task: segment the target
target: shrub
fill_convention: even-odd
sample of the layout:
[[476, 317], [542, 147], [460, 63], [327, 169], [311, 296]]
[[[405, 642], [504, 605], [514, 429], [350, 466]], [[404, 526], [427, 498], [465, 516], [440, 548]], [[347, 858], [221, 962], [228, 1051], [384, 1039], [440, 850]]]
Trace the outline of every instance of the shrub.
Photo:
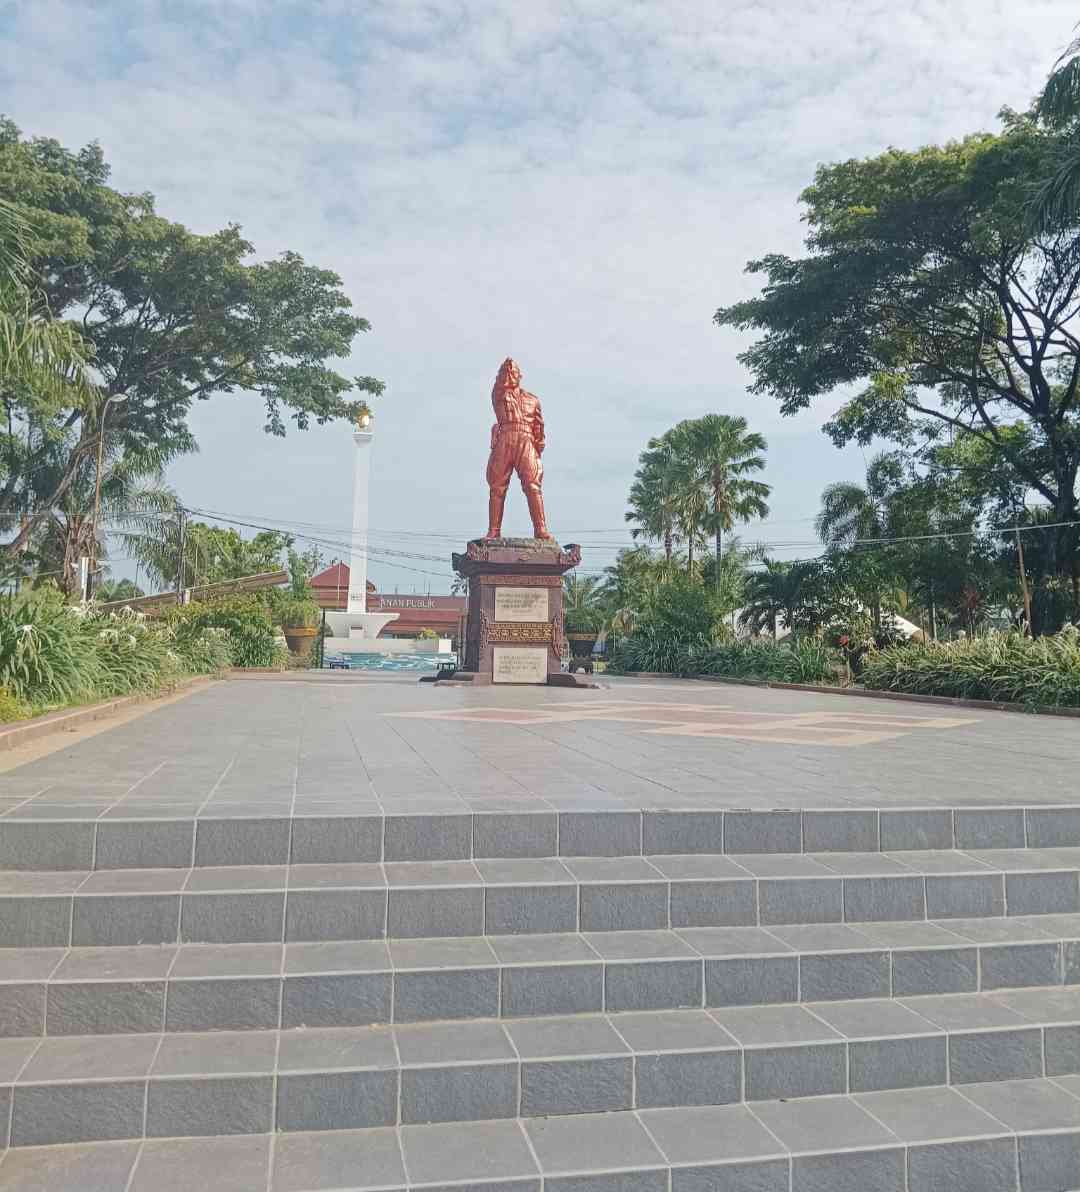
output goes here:
[[227, 631], [218, 627], [208, 627], [200, 632], [189, 634], [181, 638], [174, 637], [174, 649], [186, 668], [195, 674], [216, 674], [225, 670], [232, 664]]
[[32, 597], [9, 597], [0, 602], [0, 685], [19, 702], [35, 705], [64, 704], [92, 697], [106, 680], [92, 621], [64, 603], [58, 594], [46, 593]]
[[3, 688], [0, 688], [0, 724], [9, 723], [23, 718], [31, 714], [31, 710]]
[[840, 659], [836, 652], [817, 639], [801, 639], [795, 642], [745, 641], [727, 643], [714, 647], [696, 661], [698, 673], [758, 679], [777, 682], [816, 684], [834, 684], [837, 680], [837, 669]]
[[993, 635], [944, 643], [906, 643], [870, 655], [865, 662], [859, 681], [870, 689], [1019, 703], [1034, 707], [1080, 706], [1080, 631], [1071, 626], [1055, 635], [1029, 639], [1017, 633]]
[[256, 596], [231, 596], [218, 600], [181, 606], [169, 611], [168, 622], [173, 629], [180, 654], [189, 648], [189, 639], [210, 627], [225, 630], [230, 665], [240, 667], [267, 667], [279, 665], [281, 661], [275, 630], [266, 607]]
[[636, 621], [634, 631], [620, 642], [614, 651], [609, 669], [625, 671], [648, 671], [668, 673], [680, 673], [694, 668], [697, 659], [709, 650], [726, 631], [721, 621], [714, 594], [700, 583], [684, 576], [677, 576], [657, 586], [650, 594]]
[[321, 608], [314, 600], [294, 597], [287, 597], [279, 603], [276, 609], [272, 611], [272, 622], [286, 628], [312, 628], [319, 625], [321, 617]]

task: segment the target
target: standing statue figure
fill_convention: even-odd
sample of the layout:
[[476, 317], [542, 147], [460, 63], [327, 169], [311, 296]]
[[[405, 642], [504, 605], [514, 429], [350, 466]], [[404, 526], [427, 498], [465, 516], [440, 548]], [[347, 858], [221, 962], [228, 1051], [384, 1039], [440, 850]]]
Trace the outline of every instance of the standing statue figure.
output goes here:
[[496, 422], [491, 431], [491, 446], [486, 476], [489, 486], [489, 527], [485, 538], [492, 539], [500, 537], [505, 500], [512, 474], [516, 472], [527, 500], [535, 538], [549, 540], [553, 538], [546, 527], [542, 493], [543, 470], [541, 459], [545, 444], [544, 427], [539, 399], [521, 387], [521, 370], [513, 359], [507, 358], [500, 367], [491, 393]]

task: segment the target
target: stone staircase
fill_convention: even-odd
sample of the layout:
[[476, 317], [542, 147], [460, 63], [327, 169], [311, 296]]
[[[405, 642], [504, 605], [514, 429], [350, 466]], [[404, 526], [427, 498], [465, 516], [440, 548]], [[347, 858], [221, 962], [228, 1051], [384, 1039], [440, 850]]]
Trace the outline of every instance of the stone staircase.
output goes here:
[[57, 820], [7, 815], [0, 822], [0, 1134], [0, 1188], [124, 1192], [431, 1188], [504, 1192], [716, 1192], [1076, 1192], [1080, 1187], [1080, 807], [917, 810], [498, 812], [458, 815]]

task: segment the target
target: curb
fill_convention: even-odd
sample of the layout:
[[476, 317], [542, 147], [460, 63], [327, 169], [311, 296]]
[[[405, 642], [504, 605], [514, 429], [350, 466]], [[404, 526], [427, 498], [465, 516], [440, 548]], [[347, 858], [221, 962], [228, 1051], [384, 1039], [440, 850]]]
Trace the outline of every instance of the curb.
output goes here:
[[874, 690], [865, 688], [785, 683], [779, 681], [759, 680], [730, 676], [666, 674], [653, 672], [625, 672], [625, 677], [711, 682], [725, 685], [744, 686], [811, 693], [917, 703], [981, 710], [989, 710], [1028, 715], [1045, 715], [1069, 718], [1080, 718], [1080, 708], [1060, 707], [1030, 707], [1016, 703]]
[[115, 698], [97, 703], [45, 714], [26, 721], [20, 721], [0, 728], [0, 751], [9, 750], [56, 733], [73, 730], [84, 724], [105, 718], [130, 707], [183, 693], [200, 684], [210, 682], [212, 676], [199, 675], [189, 678], [166, 690], [149, 694], [143, 693]]

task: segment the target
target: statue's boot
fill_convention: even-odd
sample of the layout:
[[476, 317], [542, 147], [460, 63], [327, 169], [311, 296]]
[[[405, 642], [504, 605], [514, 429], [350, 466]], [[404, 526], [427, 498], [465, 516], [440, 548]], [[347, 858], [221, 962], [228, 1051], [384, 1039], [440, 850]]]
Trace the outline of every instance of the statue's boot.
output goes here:
[[499, 494], [493, 491], [489, 494], [489, 525], [485, 539], [498, 539], [501, 535], [501, 524], [503, 516], [506, 494], [505, 490]]
[[528, 486], [525, 491], [528, 507], [534, 530], [534, 537], [545, 540], [553, 540], [553, 535], [547, 530], [542, 493], [539, 486]]

